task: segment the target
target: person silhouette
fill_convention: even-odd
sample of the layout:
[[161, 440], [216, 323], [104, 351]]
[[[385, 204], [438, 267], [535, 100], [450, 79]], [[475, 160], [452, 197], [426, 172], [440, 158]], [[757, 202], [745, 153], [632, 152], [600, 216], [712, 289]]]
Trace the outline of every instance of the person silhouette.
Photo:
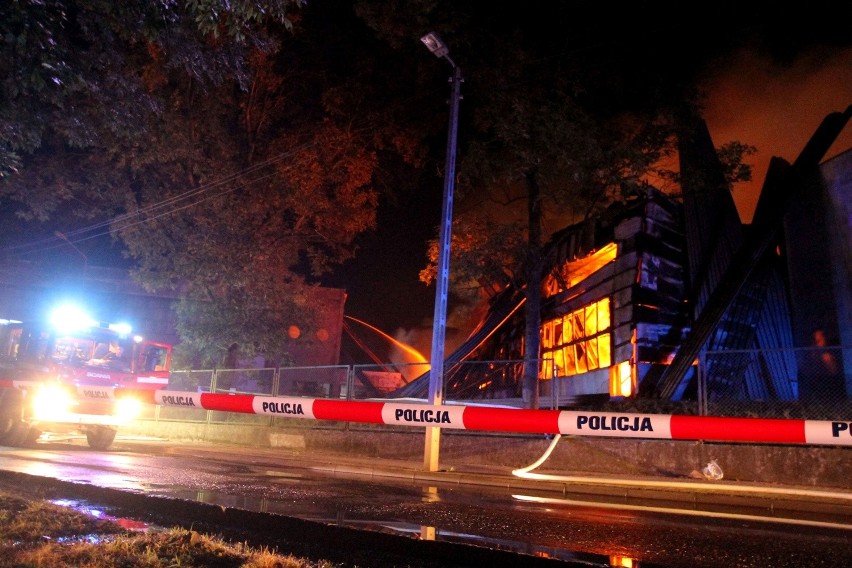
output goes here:
[[111, 341], [107, 352], [100, 358], [91, 360], [90, 364], [107, 367], [111, 369], [123, 371], [130, 371], [130, 366], [126, 351], [122, 345], [116, 341]]
[[835, 400], [842, 395], [842, 386], [840, 366], [837, 356], [836, 349], [832, 348], [826, 332], [821, 328], [815, 328], [812, 332], [812, 347], [808, 349], [806, 356], [803, 391], [806, 398], [816, 402], [829, 402]]

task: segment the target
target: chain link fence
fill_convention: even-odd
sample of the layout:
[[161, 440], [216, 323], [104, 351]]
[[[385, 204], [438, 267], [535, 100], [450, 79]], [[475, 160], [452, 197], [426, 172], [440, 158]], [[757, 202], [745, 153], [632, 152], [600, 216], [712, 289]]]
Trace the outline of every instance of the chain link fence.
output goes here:
[[830, 347], [809, 347], [784, 350], [755, 350], [706, 352], [701, 358], [698, 367], [698, 394], [701, 411], [705, 415], [828, 420], [850, 420], [852, 414], [852, 348]]
[[[611, 399], [605, 394], [587, 397], [560, 397], [567, 381], [579, 380], [575, 377], [551, 377], [539, 381], [539, 408], [673, 414], [825, 420], [849, 420], [852, 416], [852, 348], [815, 347], [785, 350], [754, 350], [706, 352], [700, 356], [692, 384], [681, 401], [636, 398]], [[389, 364], [380, 365], [191, 370], [173, 371], [167, 390], [254, 395], [341, 399], [348, 400], [427, 399], [429, 363]], [[524, 408], [527, 404], [523, 397], [524, 360], [466, 361], [446, 366], [444, 371], [443, 400], [445, 404], [486, 404]], [[145, 419], [229, 423], [271, 423], [289, 419], [188, 408], [154, 406]], [[555, 369], [550, 360], [539, 360], [539, 374]], [[399, 397], [399, 391], [409, 391], [410, 395]]]

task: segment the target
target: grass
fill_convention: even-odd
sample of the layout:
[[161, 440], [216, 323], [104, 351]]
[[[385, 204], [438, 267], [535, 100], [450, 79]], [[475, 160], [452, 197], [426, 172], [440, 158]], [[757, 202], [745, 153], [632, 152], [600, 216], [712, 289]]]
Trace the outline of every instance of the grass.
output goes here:
[[145, 532], [132, 531], [111, 520], [100, 519], [47, 501], [23, 498], [0, 490], [0, 565], [24, 568], [90, 568], [109, 566], [119, 566], [123, 568], [181, 568], [198, 567], [223, 568], [330, 568], [333, 564], [324, 562], [317, 563], [287, 555], [279, 555], [270, 550], [253, 548], [241, 543], [229, 543], [219, 538], [180, 528], [162, 529], [149, 529]]

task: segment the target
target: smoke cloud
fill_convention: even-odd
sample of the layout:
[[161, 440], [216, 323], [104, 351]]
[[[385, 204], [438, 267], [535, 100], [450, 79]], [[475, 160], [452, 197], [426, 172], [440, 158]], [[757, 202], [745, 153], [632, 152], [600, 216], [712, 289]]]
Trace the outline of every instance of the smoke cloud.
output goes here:
[[[733, 58], [716, 64], [706, 79], [704, 88], [708, 95], [705, 118], [715, 146], [735, 140], [757, 147], [758, 153], [750, 157], [753, 168], [753, 181], [747, 184], [738, 184], [733, 191], [742, 222], [750, 222], [772, 157], [779, 157], [791, 163], [795, 160], [824, 118], [832, 112], [843, 111], [852, 103], [852, 47], [841, 51], [812, 50], [785, 67], [749, 51], [743, 51]], [[827, 160], [852, 148], [852, 123], [844, 129], [826, 156]]]

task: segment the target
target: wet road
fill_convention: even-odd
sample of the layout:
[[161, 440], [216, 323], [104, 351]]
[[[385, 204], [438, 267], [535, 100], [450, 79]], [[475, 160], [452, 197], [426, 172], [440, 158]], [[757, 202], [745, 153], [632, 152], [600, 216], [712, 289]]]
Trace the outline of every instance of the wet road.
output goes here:
[[377, 532], [403, 535], [420, 540], [455, 542], [599, 566], [730, 567], [837, 567], [852, 563], [852, 526], [826, 517], [782, 521], [756, 505], [746, 510], [735, 508], [711, 515], [660, 507], [660, 503], [597, 503], [544, 491], [521, 495], [497, 488], [474, 486], [425, 486], [391, 478], [342, 477], [288, 464], [272, 449], [248, 449], [244, 451], [152, 441], [119, 439], [109, 452], [91, 451], [82, 440], [43, 442], [30, 449], [0, 447], [0, 469], [139, 493], [178, 498]]

